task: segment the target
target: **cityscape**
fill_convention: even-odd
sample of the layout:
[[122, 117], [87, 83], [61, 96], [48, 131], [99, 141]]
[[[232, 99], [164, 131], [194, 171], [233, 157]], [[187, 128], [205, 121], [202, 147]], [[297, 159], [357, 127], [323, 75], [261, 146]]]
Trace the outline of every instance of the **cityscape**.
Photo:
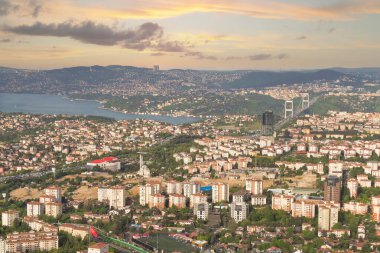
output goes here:
[[380, 33], [377, 28], [380, 21], [380, 2], [373, 0], [299, 0], [233, 1], [192, 0], [186, 1], [160, 0], [145, 1], [23, 0], [0, 0], [0, 253], [307, 253], [380, 252]]

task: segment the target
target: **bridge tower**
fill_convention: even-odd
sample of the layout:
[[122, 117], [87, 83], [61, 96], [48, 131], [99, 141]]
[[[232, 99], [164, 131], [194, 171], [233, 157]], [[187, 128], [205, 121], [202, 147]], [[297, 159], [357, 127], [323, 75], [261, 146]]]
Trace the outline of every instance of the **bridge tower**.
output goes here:
[[303, 109], [308, 108], [310, 104], [310, 100], [309, 93], [301, 93], [302, 105], [301, 109], [302, 108]]
[[294, 115], [294, 111], [293, 100], [289, 100], [285, 101], [284, 110], [285, 108], [285, 119], [291, 117], [292, 119]]

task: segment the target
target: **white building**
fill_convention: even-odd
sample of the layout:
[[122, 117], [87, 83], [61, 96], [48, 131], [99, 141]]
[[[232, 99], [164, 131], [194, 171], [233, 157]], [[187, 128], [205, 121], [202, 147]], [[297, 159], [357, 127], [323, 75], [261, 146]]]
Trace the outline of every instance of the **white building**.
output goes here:
[[8, 226], [10, 227], [14, 225], [15, 220], [19, 218], [19, 213], [17, 211], [13, 210], [10, 210], [2, 212], [2, 226]]
[[355, 198], [357, 196], [359, 184], [357, 180], [355, 179], [348, 179], [347, 182], [347, 188], [349, 189], [349, 193], [351, 198]]
[[167, 194], [182, 194], [183, 188], [182, 184], [183, 183], [174, 181], [170, 181], [166, 183], [166, 190]]
[[125, 206], [126, 195], [125, 188], [121, 186], [114, 186], [110, 188], [109, 189], [109, 206], [114, 208], [117, 209], [121, 209], [125, 207]]
[[45, 206], [45, 215], [54, 217], [56, 218], [62, 214], [62, 203], [46, 203]]
[[319, 207], [318, 220], [318, 228], [322, 230], [331, 230], [333, 226], [338, 222], [339, 205], [327, 204], [325, 205], [320, 205]]
[[50, 186], [45, 189], [45, 193], [47, 196], [51, 196], [54, 197], [56, 202], [61, 202], [62, 200], [62, 189], [60, 187], [54, 186]]
[[183, 183], [183, 191], [184, 195], [189, 199], [192, 194], [196, 194], [200, 192], [200, 188], [201, 186], [199, 182], [185, 182], [187, 183]]
[[109, 245], [105, 243], [99, 242], [94, 244], [93, 244], [88, 247], [88, 253], [108, 253], [109, 251]]
[[27, 203], [27, 216], [38, 217], [40, 215], [44, 214], [44, 204], [37, 202], [31, 202]]
[[263, 191], [263, 181], [260, 179], [256, 179], [252, 178], [250, 179], [246, 179], [246, 190], [253, 194], [254, 195], [262, 195]]
[[209, 210], [209, 204], [206, 202], [202, 203], [194, 203], [194, 214], [197, 218], [198, 219], [204, 220], [208, 220]]
[[225, 202], [229, 202], [229, 185], [224, 183], [216, 183], [212, 185], [212, 203]]
[[190, 208], [193, 208], [195, 204], [200, 203], [207, 203], [207, 195], [205, 195], [201, 193], [196, 193], [198, 194], [192, 194], [190, 197]]
[[241, 203], [231, 203], [230, 206], [230, 214], [233, 219], [237, 222], [241, 222], [243, 220], [247, 218], [248, 211], [249, 205], [243, 202], [239, 202]]
[[267, 196], [263, 195], [252, 195], [251, 198], [251, 204], [254, 206], [259, 206], [266, 205], [267, 203]]
[[156, 182], [150, 182], [152, 183], [148, 183], [145, 185], [140, 185], [139, 188], [139, 201], [140, 205], [144, 206], [150, 203], [150, 199], [153, 194], [156, 194], [161, 193], [161, 187], [160, 183]]

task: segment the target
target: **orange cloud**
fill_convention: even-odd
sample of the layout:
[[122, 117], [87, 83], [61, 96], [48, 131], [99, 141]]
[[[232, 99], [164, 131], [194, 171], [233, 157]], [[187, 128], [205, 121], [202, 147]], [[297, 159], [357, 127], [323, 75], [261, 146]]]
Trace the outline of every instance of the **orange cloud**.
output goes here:
[[358, 15], [369, 14], [380, 14], [380, 2], [376, 0], [345, 0], [340, 3], [320, 6], [315, 6], [287, 3], [271, 0], [263, 1], [241, 0], [230, 1], [224, 0], [189, 0], [185, 1], [171, 0], [160, 0], [150, 1], [140, 0], [133, 3], [117, 3], [118, 8], [108, 8], [109, 2], [104, 6], [79, 6], [73, 2], [71, 3], [66, 1], [58, 3], [54, 1], [46, 3], [47, 7], [54, 12], [69, 13], [76, 16], [81, 15], [88, 18], [103, 18], [126, 19], [151, 19], [168, 18], [196, 12], [209, 12], [230, 13], [268, 19], [291, 19], [302, 20], [325, 19], [349, 19]]

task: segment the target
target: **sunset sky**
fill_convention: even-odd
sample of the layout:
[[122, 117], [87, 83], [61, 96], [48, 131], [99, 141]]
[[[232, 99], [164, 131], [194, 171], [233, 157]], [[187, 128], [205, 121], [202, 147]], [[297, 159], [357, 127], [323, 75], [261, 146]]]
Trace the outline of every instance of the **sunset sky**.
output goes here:
[[0, 0], [0, 66], [36, 69], [48, 69], [61, 67], [85, 65], [128, 65], [148, 67], [158, 63], [162, 69], [175, 68], [211, 69], [300, 69], [334, 67], [380, 67], [380, 0], [228, 0], [206, 0], [202, 1], [188, 0], [63, 0]]

